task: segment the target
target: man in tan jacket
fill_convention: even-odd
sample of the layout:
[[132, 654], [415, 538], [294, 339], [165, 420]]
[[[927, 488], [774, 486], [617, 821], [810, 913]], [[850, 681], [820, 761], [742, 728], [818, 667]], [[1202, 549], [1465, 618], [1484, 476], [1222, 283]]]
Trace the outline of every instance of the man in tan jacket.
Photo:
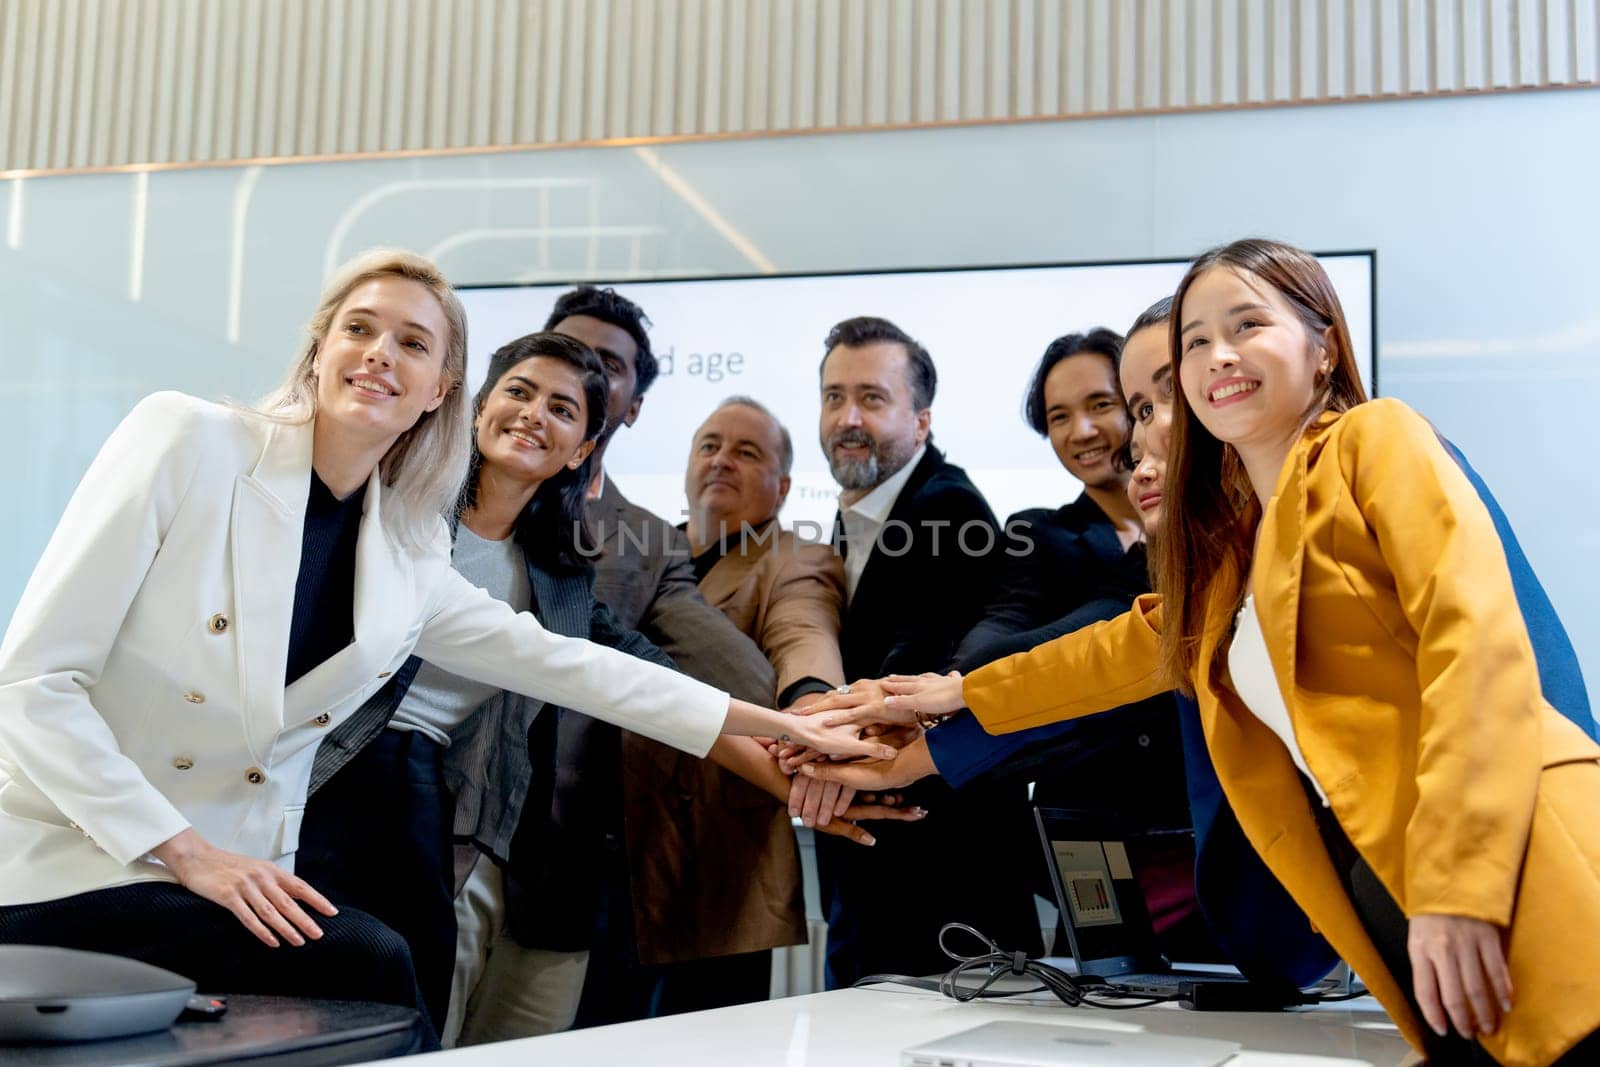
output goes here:
[[685, 527], [701, 594], [757, 643], [776, 671], [779, 707], [807, 704], [844, 681], [838, 638], [844, 591], [841, 561], [828, 544], [804, 542], [779, 525], [777, 517], [789, 490], [793, 451], [790, 434], [764, 406], [746, 396], [726, 399], [694, 433], [685, 480], [688, 521]]
[[[775, 669], [778, 707], [804, 706], [844, 682], [838, 638], [845, 595], [842, 562], [829, 544], [808, 542], [781, 527], [777, 519], [790, 487], [793, 447], [788, 431], [765, 406], [746, 396], [727, 398], [694, 433], [685, 479], [688, 522], [684, 525], [701, 594], [755, 642]], [[787, 815], [801, 818], [807, 826], [825, 827], [853, 798], [830, 784], [797, 777]], [[788, 835], [782, 814], [771, 823], [768, 853], [779, 853]]]

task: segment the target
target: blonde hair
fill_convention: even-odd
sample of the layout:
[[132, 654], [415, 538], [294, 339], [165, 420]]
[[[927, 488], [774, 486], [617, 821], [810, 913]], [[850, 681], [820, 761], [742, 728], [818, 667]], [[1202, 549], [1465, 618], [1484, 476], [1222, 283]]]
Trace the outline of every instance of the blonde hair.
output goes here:
[[307, 338], [282, 383], [253, 407], [255, 411], [278, 422], [303, 423], [316, 417], [317, 376], [313, 366], [319, 345], [328, 333], [337, 310], [358, 286], [375, 278], [398, 277], [424, 285], [437, 299], [449, 327], [441, 374], [446, 397], [436, 410], [424, 412], [412, 427], [400, 435], [380, 461], [385, 525], [408, 547], [425, 548], [436, 538], [440, 517], [454, 508], [467, 473], [470, 454], [470, 411], [464, 392], [467, 346], [466, 312], [439, 268], [427, 258], [405, 250], [380, 248], [365, 251], [343, 264], [325, 284], [318, 307], [307, 324]]

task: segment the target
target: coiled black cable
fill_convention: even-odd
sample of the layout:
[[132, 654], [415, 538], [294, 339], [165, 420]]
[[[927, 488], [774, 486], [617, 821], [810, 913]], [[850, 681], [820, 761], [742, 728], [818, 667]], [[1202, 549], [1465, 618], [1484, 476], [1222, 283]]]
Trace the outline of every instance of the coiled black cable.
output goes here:
[[[939, 947], [957, 965], [936, 981], [890, 974], [869, 975], [854, 983], [855, 987], [891, 983], [933, 990], [962, 1003], [980, 999], [997, 999], [1048, 991], [1068, 1006], [1089, 1006], [1118, 1010], [1146, 1007], [1180, 999], [1176, 992], [1169, 996], [1138, 993], [1097, 978], [1071, 975], [1055, 967], [1030, 958], [1022, 951], [1007, 951], [974, 927], [963, 923], [947, 923], [939, 931]], [[966, 956], [954, 950], [946, 940], [951, 931], [963, 931], [977, 940], [987, 951]], [[994, 983], [1007, 976], [1030, 977], [1038, 984], [1021, 988], [993, 989]]]

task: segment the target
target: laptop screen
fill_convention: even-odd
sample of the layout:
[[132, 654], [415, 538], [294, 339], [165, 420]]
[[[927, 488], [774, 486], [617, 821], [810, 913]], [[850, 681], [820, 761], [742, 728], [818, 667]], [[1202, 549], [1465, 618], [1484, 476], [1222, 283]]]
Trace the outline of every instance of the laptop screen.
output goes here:
[[1108, 976], [1149, 968], [1160, 960], [1154, 932], [1129, 854], [1129, 835], [1100, 816], [1057, 809], [1038, 808], [1036, 818], [1072, 954], [1081, 973]]

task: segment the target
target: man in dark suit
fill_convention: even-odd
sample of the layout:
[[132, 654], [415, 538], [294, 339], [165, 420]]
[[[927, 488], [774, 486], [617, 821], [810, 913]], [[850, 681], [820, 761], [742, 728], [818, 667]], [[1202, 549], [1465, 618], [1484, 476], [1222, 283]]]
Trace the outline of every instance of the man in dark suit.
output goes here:
[[[962, 639], [955, 666], [964, 673], [1086, 624], [1084, 618], [1117, 616], [1149, 588], [1142, 522], [1128, 493], [1129, 469], [1124, 460], [1132, 425], [1117, 374], [1124, 338], [1101, 327], [1054, 338], [1037, 363], [1025, 390], [1024, 419], [1049, 444], [1062, 467], [1085, 487], [1079, 497], [1062, 507], [1029, 509], [1009, 517], [1005, 529], [1032, 541], [1028, 551], [1005, 554], [1002, 580], [978, 624]], [[1191, 824], [1185, 784], [1183, 741], [1173, 700], [1163, 695], [1112, 715], [1087, 717], [1064, 728], [1047, 761], [1016, 761], [1007, 773], [1033, 779], [1036, 805], [1107, 813], [1134, 832], [1188, 830]], [[1194, 849], [1186, 835], [1155, 834], [1139, 838], [1139, 882], [1162, 949], [1171, 959], [1212, 959], [1218, 951], [1207, 931], [1193, 887]], [[959, 727], [928, 734], [928, 746], [936, 761], [960, 763], [963, 751], [984, 749]], [[1085, 616], [1081, 609], [1098, 601], [1102, 608]], [[1040, 892], [1053, 899], [1053, 888], [1041, 883]]]
[[[843, 551], [847, 598], [839, 643], [847, 678], [864, 679], [948, 669], [959, 640], [975, 622], [998, 577], [1001, 536], [991, 511], [971, 481], [930, 443], [931, 409], [937, 377], [929, 354], [899, 328], [883, 319], [857, 318], [837, 324], [827, 337], [821, 371], [821, 444], [842, 494], [834, 531]], [[873, 972], [930, 974], [952, 966], [937, 944], [940, 927], [951, 921], [968, 923], [1009, 947], [1037, 949], [1041, 938], [1029, 883], [1031, 829], [1022, 782], [970, 790], [959, 797], [936, 781], [917, 785], [905, 798], [930, 812], [923, 822], [884, 824], [874, 849], [853, 848], [831, 838], [818, 841], [818, 860], [829, 923], [828, 984], [839, 988]]]
[[[609, 846], [596, 925], [589, 931], [568, 930], [563, 936], [590, 940], [589, 968], [576, 1025], [598, 1025], [764, 998], [770, 985], [768, 947], [804, 941], [803, 914], [791, 914], [788, 897], [776, 904], [771, 927], [752, 940], [728, 939], [728, 894], [761, 894], [762, 849], [733, 847], [730, 842], [766, 842], [777, 800], [717, 766], [579, 715], [562, 721], [560, 784], [614, 803], [582, 812]], [[628, 627], [637, 630], [671, 657], [682, 671], [754, 703], [773, 704], [776, 674], [758, 647], [700, 595], [686, 539], [672, 524], [627, 500], [606, 474], [602, 456], [617, 430], [633, 424], [658, 370], [640, 307], [611, 290], [583, 286], [560, 296], [545, 326], [587, 343], [602, 359], [608, 382], [607, 428], [596, 449], [597, 480], [591, 491], [590, 518], [605, 551], [596, 561], [595, 595]], [[692, 883], [710, 878], [719, 892], [699, 892]]]

